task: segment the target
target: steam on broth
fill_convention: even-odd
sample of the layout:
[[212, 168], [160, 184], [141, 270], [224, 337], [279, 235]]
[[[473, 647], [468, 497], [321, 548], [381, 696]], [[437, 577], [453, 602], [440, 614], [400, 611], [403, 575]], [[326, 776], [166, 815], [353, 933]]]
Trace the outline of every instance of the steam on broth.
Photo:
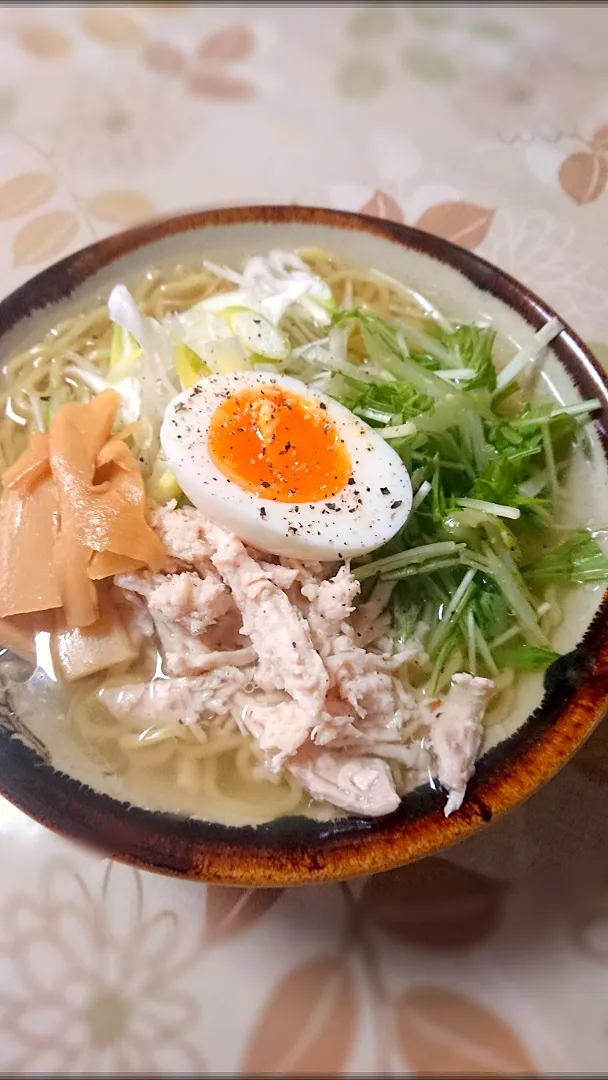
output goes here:
[[[491, 729], [509, 716], [520, 681], [546, 668], [558, 655], [553, 646], [566, 590], [606, 579], [608, 562], [594, 536], [565, 522], [561, 492], [574, 456], [584, 452], [587, 424], [596, 402], [564, 404], [538, 396], [529, 376], [560, 327], [555, 320], [537, 334], [536, 349], [523, 350], [497, 371], [495, 331], [449, 319], [411, 287], [318, 250], [251, 259], [242, 271], [203, 263], [157, 268], [53, 328], [40, 343], [5, 362], [0, 411], [0, 459], [8, 507], [14, 466], [36, 445], [53, 481], [60, 427], [69, 403], [96, 404], [108, 392], [108, 428], [92, 467], [94, 497], [106, 486], [142, 483], [140, 514], [168, 552], [166, 566], [87, 540], [95, 617], [79, 625], [64, 597], [46, 611], [34, 606], [3, 610], [4, 645], [28, 658], [27, 634], [37, 647], [35, 676], [13, 681], [14, 661], [5, 653], [4, 673], [20, 710], [37, 706], [47, 725], [63, 722], [99, 771], [119, 778], [123, 798], [227, 823], [255, 823], [294, 813], [325, 817], [341, 812], [390, 813], [401, 795], [430, 779], [448, 792], [448, 812], [460, 805], [468, 777]], [[332, 438], [349, 453], [350, 480], [336, 494], [299, 498], [297, 450], [288, 437], [274, 459], [273, 441], [289, 422], [295, 439], [319, 435], [319, 464]], [[232, 402], [241, 394], [230, 435], [261, 440], [259, 483], [208, 458], [207, 429], [198, 428], [207, 398], [212, 420], [218, 406], [210, 388]], [[298, 670], [288, 649], [284, 679], [257, 643], [264, 638], [249, 585], [259, 574], [263, 611], [296, 627], [287, 645], [304, 658]], [[195, 534], [206, 554], [176, 554], [173, 535], [184, 534], [200, 509], [212, 520]], [[279, 499], [270, 495], [273, 462], [295, 486]], [[377, 488], [365, 480], [368, 457], [379, 477]], [[105, 637], [94, 629], [106, 616], [109, 620]], [[303, 436], [293, 424], [300, 407]]]

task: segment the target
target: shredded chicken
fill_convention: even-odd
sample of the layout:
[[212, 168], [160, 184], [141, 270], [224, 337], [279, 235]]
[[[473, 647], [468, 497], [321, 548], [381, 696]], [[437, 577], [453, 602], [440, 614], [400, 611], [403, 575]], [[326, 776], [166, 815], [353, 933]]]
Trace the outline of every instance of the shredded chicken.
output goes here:
[[302, 596], [309, 600], [319, 619], [324, 621], [327, 631], [337, 632], [355, 609], [354, 601], [360, 590], [360, 584], [353, 576], [347, 566], [342, 566], [334, 577], [317, 582], [304, 583], [301, 590]]
[[310, 716], [291, 700], [284, 700], [274, 704], [266, 704], [247, 703], [241, 712], [241, 725], [254, 736], [262, 752], [266, 755], [271, 772], [278, 773], [287, 759], [297, 751], [308, 739], [311, 733]]
[[142, 596], [130, 591], [116, 587], [113, 591], [113, 598], [119, 606], [122, 618], [131, 640], [138, 649], [146, 639], [153, 637], [155, 630], [154, 621]]
[[359, 605], [353, 616], [352, 623], [358, 645], [364, 646], [377, 639], [389, 630], [390, 624], [390, 615], [386, 609], [395, 586], [395, 582], [378, 582], [369, 598]]
[[190, 571], [162, 575], [143, 572], [117, 575], [113, 581], [124, 597], [141, 597], [147, 601], [147, 611], [152, 620], [163, 651], [165, 671], [168, 676], [183, 676], [200, 674], [226, 664], [242, 667], [254, 663], [258, 657], [255, 650], [241, 639], [236, 649], [217, 649], [207, 632], [224, 615], [228, 614], [234, 606], [233, 597], [210, 564], [204, 570], [204, 577]]
[[192, 635], [199, 634], [225, 614], [233, 604], [230, 593], [212, 567], [210, 572], [206, 572], [204, 577], [191, 571], [180, 572], [166, 575], [147, 573], [118, 575], [115, 579], [115, 584], [124, 589], [135, 592], [145, 598], [151, 615], [176, 622]]
[[163, 542], [171, 558], [186, 567], [191, 566], [205, 572], [209, 565], [209, 557], [212, 551], [205, 539], [205, 523], [198, 511], [189, 507], [177, 509], [174, 501], [155, 511], [152, 518], [153, 527]]
[[185, 724], [191, 725], [220, 716], [225, 716], [229, 708], [231, 698], [246, 682], [247, 676], [234, 666], [222, 666], [207, 675], [189, 678], [156, 679], [150, 682], [133, 683], [118, 687], [106, 687], [99, 693], [104, 704], [116, 717], [136, 719], [138, 727], [145, 726]]
[[179, 574], [171, 575], [154, 590], [149, 600], [150, 613], [180, 622], [191, 634], [198, 634], [217, 621], [231, 607], [231, 596], [223, 583], [208, 574], [203, 578], [190, 572], [184, 572]]
[[359, 583], [345, 566], [332, 579], [304, 585], [300, 591], [308, 603], [305, 614], [315, 646], [323, 659], [333, 693], [349, 705], [355, 717], [375, 723], [391, 724], [399, 713], [399, 704], [391, 677], [387, 670], [391, 665], [390, 660], [363, 648], [356, 641], [356, 631], [349, 618], [354, 609], [354, 600], [359, 591]]
[[164, 656], [165, 673], [170, 676], [176, 676], [200, 674], [229, 663], [236, 667], [245, 667], [257, 661], [256, 651], [251, 645], [235, 650], [213, 650], [199, 637], [189, 634], [175, 623], [156, 617], [154, 623]]
[[380, 583], [365, 602], [356, 604], [361, 586], [348, 568], [281, 558], [253, 549], [191, 508], [178, 510], [171, 504], [154, 512], [154, 526], [169, 552], [165, 573], [123, 574], [114, 581], [131, 615], [134, 634], [157, 633], [166, 679], [105, 691], [110, 709], [118, 714], [155, 724], [161, 716], [192, 724], [210, 715], [230, 714], [240, 729], [254, 738], [270, 771], [290, 770], [313, 796], [350, 812], [376, 816], [392, 812], [400, 802], [394, 778], [407, 770], [418, 777], [435, 757], [438, 779], [448, 792], [446, 814], [460, 806], [481, 741], [481, 720], [493, 683], [464, 674], [454, 676], [449, 695], [435, 711], [409, 694], [397, 675], [404, 664], [425, 660], [422, 624], [409, 641], [395, 643], [386, 609], [393, 585]]
[[287, 557], [280, 557], [279, 560], [281, 566], [295, 571], [295, 578], [301, 585], [305, 585], [309, 583], [317, 583], [322, 580], [327, 576], [328, 566], [317, 561], [301, 561]]
[[331, 803], [345, 810], [367, 816], [379, 816], [388, 814], [396, 810], [400, 802], [388, 764], [384, 761], [374, 757], [350, 756], [344, 751], [336, 753], [321, 751], [307, 754], [301, 761], [297, 759], [290, 766], [292, 772], [299, 779], [314, 798]]
[[276, 688], [285, 690], [309, 717], [312, 729], [322, 708], [329, 682], [324, 666], [312, 643], [308, 626], [282, 590], [271, 581], [237, 538], [217, 526], [209, 524], [206, 532], [216, 548], [211, 560], [232, 592], [243, 619], [243, 630], [250, 640], [264, 666], [266, 677], [272, 677]]
[[437, 712], [432, 726], [430, 739], [438, 764], [437, 776], [440, 782], [448, 791], [448, 797], [444, 812], [446, 816], [461, 806], [464, 797], [467, 783], [472, 775], [483, 732], [481, 723], [488, 699], [494, 688], [492, 681], [464, 673], [454, 674], [448, 695]]
[[271, 581], [280, 588], [287, 592], [294, 584], [298, 579], [298, 570], [292, 567], [284, 566], [279, 563], [271, 563], [262, 559], [258, 562], [260, 566]]

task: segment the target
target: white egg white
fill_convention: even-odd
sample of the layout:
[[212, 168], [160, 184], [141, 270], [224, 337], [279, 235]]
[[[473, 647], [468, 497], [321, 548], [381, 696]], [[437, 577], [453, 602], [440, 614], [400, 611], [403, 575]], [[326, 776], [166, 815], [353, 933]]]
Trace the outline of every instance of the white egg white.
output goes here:
[[[349, 410], [321, 392], [314, 391], [299, 380], [283, 375], [249, 371], [208, 376], [178, 395], [166, 409], [160, 435], [162, 448], [167, 463], [187, 497], [207, 517], [238, 536], [241, 540], [275, 554], [307, 559], [329, 560], [354, 558], [374, 550], [390, 539], [404, 524], [411, 510], [412, 490], [409, 475], [400, 458], [384, 439]], [[212, 459], [208, 447], [209, 426], [216, 409], [231, 395], [243, 389], [270, 385], [280, 386], [325, 407], [348, 451], [352, 466], [352, 480], [333, 498], [315, 502], [289, 503], [266, 499], [245, 490], [222, 474]]]

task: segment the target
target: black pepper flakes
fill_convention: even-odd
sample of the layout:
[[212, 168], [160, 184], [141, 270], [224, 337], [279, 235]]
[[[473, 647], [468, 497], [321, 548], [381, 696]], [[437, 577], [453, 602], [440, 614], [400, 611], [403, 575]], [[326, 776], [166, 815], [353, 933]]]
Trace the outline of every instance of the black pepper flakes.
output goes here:
[[390, 490], [386, 487], [381, 487], [380, 490], [381, 494], [386, 496], [390, 494]]
[[391, 503], [390, 509], [396, 509], [402, 505], [402, 500], [396, 500]]
[[259, 512], [261, 517], [264, 518], [266, 517], [266, 509], [263, 507], [261, 507]]

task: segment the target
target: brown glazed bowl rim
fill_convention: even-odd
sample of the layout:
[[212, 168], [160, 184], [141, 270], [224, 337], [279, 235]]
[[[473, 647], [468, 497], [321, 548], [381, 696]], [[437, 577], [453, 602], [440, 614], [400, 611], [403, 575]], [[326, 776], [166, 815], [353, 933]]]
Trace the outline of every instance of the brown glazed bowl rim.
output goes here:
[[[275, 887], [333, 880], [392, 869], [461, 840], [528, 797], [560, 769], [596, 726], [608, 706], [608, 592], [578, 647], [548, 670], [542, 704], [511, 737], [497, 745], [480, 760], [461, 809], [445, 819], [443, 794], [427, 789], [408, 794], [395, 814], [378, 819], [349, 818], [323, 824], [303, 817], [285, 818], [257, 827], [224, 826], [176, 815], [145, 810], [97, 792], [44, 763], [34, 751], [0, 729], [0, 794], [37, 821], [106, 855], [144, 869], [222, 884]], [[456, 269], [478, 287], [514, 309], [535, 331], [556, 313], [525, 286], [476, 255], [445, 240], [404, 225], [359, 214], [294, 205], [235, 207], [192, 212], [148, 223], [103, 240], [74, 253], [27, 282], [0, 303], [0, 336], [36, 309], [66, 298], [90, 277], [119, 258], [168, 236], [206, 228], [246, 224], [319, 225], [371, 234], [429, 256]], [[581, 339], [560, 319], [564, 327], [552, 349], [584, 396], [602, 401], [596, 430], [608, 465], [608, 380]]]

